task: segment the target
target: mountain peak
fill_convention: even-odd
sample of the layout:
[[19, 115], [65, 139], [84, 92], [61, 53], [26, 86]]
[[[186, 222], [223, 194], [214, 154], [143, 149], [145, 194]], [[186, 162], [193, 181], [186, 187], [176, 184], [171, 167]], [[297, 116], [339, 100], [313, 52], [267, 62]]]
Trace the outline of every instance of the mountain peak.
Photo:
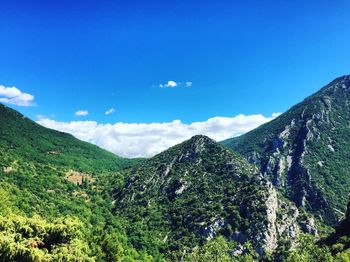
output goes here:
[[199, 134], [200, 135], [195, 135], [190, 138], [189, 141], [195, 141], [200, 140], [210, 142], [208, 141], [212, 142], [216, 142], [215, 141], [207, 136]]
[[319, 93], [323, 94], [328, 91], [333, 92], [327, 95], [335, 94], [334, 93], [334, 92], [339, 90], [346, 91], [350, 90], [350, 75], [345, 75], [335, 79], [323, 88], [318, 92], [314, 95], [318, 95]]
[[202, 135], [195, 135], [188, 140], [183, 143], [182, 146], [189, 149], [190, 148], [192, 148], [193, 149], [195, 153], [199, 154], [204, 152], [210, 148], [210, 147], [219, 148], [222, 146], [212, 139], [206, 136]]
[[216, 141], [212, 139], [207, 136], [203, 135], [194, 135], [189, 139], [183, 142], [182, 144], [187, 144], [200, 145], [204, 146], [206, 145], [210, 145], [221, 146]]
[[195, 135], [189, 139], [166, 150], [160, 153], [154, 157], [145, 162], [159, 161], [163, 163], [169, 163], [175, 161], [183, 162], [190, 161], [188, 162], [195, 161], [200, 161], [201, 157], [209, 154], [214, 155], [227, 154], [237, 157], [237, 155], [224, 147], [212, 139], [206, 136], [202, 135]]
[[345, 75], [334, 80], [317, 92], [293, 107], [272, 121], [261, 126], [239, 137], [225, 141], [225, 144], [245, 156], [250, 161], [260, 166], [261, 173], [284, 192], [288, 192], [284, 195], [295, 202], [297, 206], [302, 206], [316, 215], [320, 215], [329, 224], [334, 224], [345, 210], [347, 196], [350, 185], [350, 177], [346, 175], [350, 173], [350, 168], [346, 160], [349, 156], [350, 138], [349, 124], [350, 120], [350, 75]]
[[334, 83], [342, 83], [346, 82], [349, 83], [350, 81], [350, 75], [344, 75], [342, 76], [337, 78], [333, 80], [330, 84], [332, 85]]
[[[298, 215], [293, 207], [286, 202], [277, 200], [277, 194], [274, 188], [258, 174], [256, 168], [239, 155], [232, 151], [227, 149], [213, 140], [203, 135], [196, 135], [190, 139], [159, 154], [152, 158], [145, 161], [134, 170], [124, 186], [114, 192], [115, 205], [115, 212], [128, 216], [135, 223], [137, 219], [146, 220], [152, 225], [161, 221], [168, 221], [162, 224], [157, 224], [161, 238], [168, 244], [194, 246], [205, 240], [209, 240], [220, 234], [240, 242], [250, 241], [261, 255], [264, 249], [271, 250], [276, 249], [278, 239], [276, 225], [286, 221], [277, 221], [278, 214], [295, 214], [287, 221], [296, 231], [292, 234], [297, 236], [299, 228], [295, 223], [295, 219]], [[278, 232], [282, 235], [288, 232]]]

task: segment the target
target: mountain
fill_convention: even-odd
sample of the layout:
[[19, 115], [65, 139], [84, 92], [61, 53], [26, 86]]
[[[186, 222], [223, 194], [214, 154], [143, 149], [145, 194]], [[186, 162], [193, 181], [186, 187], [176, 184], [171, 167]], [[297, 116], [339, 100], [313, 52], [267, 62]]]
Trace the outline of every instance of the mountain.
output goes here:
[[260, 169], [263, 175], [271, 181], [283, 194], [298, 206], [310, 211], [327, 224], [334, 224], [344, 213], [350, 186], [350, 167], [349, 163], [350, 155], [350, 76], [344, 76], [336, 79], [326, 86], [272, 121], [261, 126], [256, 129], [241, 136], [223, 141], [223, 144], [245, 156], [250, 162], [256, 164]]
[[[146, 246], [152, 242], [157, 242], [166, 254], [176, 254], [181, 257], [182, 253], [206, 242], [220, 235], [232, 240], [243, 243], [249, 240], [261, 256], [266, 251], [273, 251], [284, 240], [290, 243], [297, 238], [299, 231], [299, 224], [311, 222], [301, 215], [293, 204], [278, 195], [272, 184], [262, 177], [256, 168], [239, 155], [229, 150], [207, 137], [203, 136], [195, 136], [188, 140], [171, 148], [144, 162], [131, 171], [129, 178], [120, 188], [114, 191], [115, 213], [127, 217], [130, 226], [127, 231], [134, 235], [135, 245], [140, 244]], [[135, 232], [135, 224], [142, 225], [147, 235], [157, 236], [151, 241], [144, 238], [145, 233]]]
[[37, 163], [49, 163], [55, 165], [63, 165], [67, 168], [89, 171], [93, 172], [105, 170], [111, 171], [119, 170], [131, 165], [136, 161], [131, 160], [119, 157], [96, 146], [79, 140], [75, 138], [71, 135], [46, 128], [32, 121], [18, 112], [10, 108], [0, 104], [0, 154], [10, 155], [31, 160]]
[[242, 252], [244, 244], [249, 241], [260, 256], [283, 246], [294, 245], [302, 229], [314, 234], [313, 220], [305, 213], [300, 213], [294, 204], [279, 195], [272, 184], [260, 175], [257, 168], [237, 154], [204, 136], [196, 136], [147, 160], [132, 160], [119, 157], [88, 143], [83, 142], [70, 135], [45, 128], [12, 109], [0, 104], [0, 261], [71, 261], [78, 257], [85, 261], [160, 261], [178, 259], [185, 253], [190, 253], [198, 247], [221, 236], [225, 237], [225, 241], [237, 242], [236, 252]]
[[[348, 254], [347, 256], [347, 260], [349, 260], [350, 256], [350, 200], [347, 205], [347, 208], [345, 216], [343, 218], [335, 228], [335, 232], [331, 234], [326, 238], [320, 241], [321, 244], [326, 245], [331, 247], [332, 254], [336, 254], [340, 252], [344, 252]], [[342, 261], [346, 261], [345, 259]]]
[[[0, 261], [78, 261], [116, 261], [120, 259], [145, 261], [145, 257], [152, 258], [145, 251], [141, 254], [129, 244], [127, 236], [124, 230], [124, 219], [112, 214], [112, 200], [109, 195], [112, 185], [111, 180], [121, 183], [125, 176], [124, 170], [134, 166], [139, 161], [121, 158], [90, 144], [79, 140], [70, 135], [45, 128], [30, 120], [16, 111], [0, 104]], [[157, 253], [152, 257], [156, 259]]]
[[[346, 247], [344, 248], [350, 248], [350, 200], [347, 205], [347, 209], [344, 217], [339, 223], [336, 228], [335, 232], [327, 239], [327, 241], [333, 243], [337, 240], [339, 241], [339, 239], [343, 237], [343, 240], [346, 240]], [[344, 236], [348, 237], [345, 239]]]
[[[96, 187], [102, 183], [106, 177], [123, 169], [133, 165], [134, 161], [122, 158], [88, 143], [79, 140], [68, 134], [45, 128], [34, 122], [12, 109], [0, 104], [0, 188], [9, 191], [18, 192], [18, 197], [12, 199], [22, 211], [29, 213], [46, 214], [50, 212], [62, 215], [69, 212], [69, 208], [58, 209], [64, 201], [58, 195], [66, 198], [73, 192], [80, 189], [83, 185]], [[47, 210], [47, 206], [58, 205], [51, 210]], [[71, 199], [76, 202], [77, 197]]]
[[333, 262], [350, 261], [350, 200], [347, 205], [347, 210], [345, 215], [334, 229], [336, 229], [332, 233], [318, 240], [306, 235], [302, 237], [297, 248], [288, 254], [288, 259], [284, 260], [288, 262], [299, 261], [304, 261], [308, 259], [307, 261], [322, 261]]
[[323, 244], [318, 242], [316, 225], [324, 233], [324, 226], [334, 224], [345, 211], [350, 181], [350, 171], [347, 162], [350, 152], [350, 76], [345, 76], [337, 79], [272, 121], [242, 136], [224, 141], [222, 145], [205, 136], [198, 135], [149, 159], [137, 160], [124, 159], [93, 145], [79, 140], [70, 135], [45, 128], [30, 120], [16, 111], [0, 104], [0, 261], [75, 261], [78, 257], [83, 261], [216, 261], [273, 261], [304, 261], [305, 256], [311, 261], [342, 261], [350, 256], [349, 211], [334, 233]]

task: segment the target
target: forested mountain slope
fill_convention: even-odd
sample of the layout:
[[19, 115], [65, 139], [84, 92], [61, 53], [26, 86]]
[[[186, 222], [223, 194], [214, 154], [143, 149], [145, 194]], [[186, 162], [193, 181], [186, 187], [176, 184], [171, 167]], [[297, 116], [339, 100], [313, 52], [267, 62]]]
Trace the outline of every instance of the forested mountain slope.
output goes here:
[[[278, 195], [272, 184], [262, 177], [254, 166], [250, 164], [242, 157], [205, 136], [194, 136], [193, 138], [173, 147], [146, 161], [131, 171], [130, 177], [123, 186], [114, 192], [115, 206], [115, 213], [127, 217], [131, 225], [138, 224], [147, 229], [149, 233], [157, 238], [162, 248], [168, 255], [172, 254], [171, 260], [180, 258], [183, 253], [218, 236], [223, 236], [227, 239], [242, 243], [249, 241], [261, 256], [267, 251], [272, 252], [286, 239], [290, 245], [297, 238], [300, 230], [298, 224], [307, 223], [308, 218], [301, 216], [296, 207]], [[142, 239], [136, 238], [136, 243], [142, 243]], [[135, 230], [132, 225], [129, 229], [133, 233]]]
[[0, 104], [0, 149], [3, 154], [10, 155], [40, 163], [48, 163], [54, 165], [63, 165], [67, 168], [94, 172], [97, 171], [116, 171], [126, 167], [132, 165], [135, 161], [119, 157], [96, 146], [79, 140], [68, 134], [46, 128], [32, 121], [18, 112], [10, 108]]
[[82, 261], [214, 261], [253, 261], [261, 259], [268, 261], [343, 261], [350, 257], [349, 210], [334, 234], [319, 242], [316, 226], [333, 225], [344, 215], [350, 186], [350, 169], [348, 162], [350, 155], [350, 76], [344, 76], [334, 81], [272, 121], [242, 136], [224, 141], [224, 146], [205, 136], [198, 135], [149, 159], [139, 160], [124, 159], [88, 143], [82, 142], [70, 135], [45, 128], [30, 120], [16, 111], [0, 104], [0, 261], [77, 261], [78, 257]]
[[242, 136], [224, 141], [223, 144], [242, 154], [251, 162], [259, 166], [262, 173], [290, 199], [295, 202], [298, 207], [303, 207], [312, 212], [325, 222], [333, 225], [343, 214], [347, 201], [350, 185], [350, 167], [349, 163], [350, 155], [350, 76], [344, 76], [336, 79], [316, 93], [306, 99], [275, 119]]
[[136, 161], [121, 158], [114, 155], [93, 145], [80, 141], [72, 136], [42, 127], [14, 110], [0, 104], [0, 261], [79, 261], [113, 261], [124, 258], [145, 260], [149, 255], [139, 253], [130, 245], [124, 229], [123, 219], [115, 216], [111, 213], [112, 204], [109, 196], [110, 180], [123, 181], [125, 173], [120, 170], [136, 165]]

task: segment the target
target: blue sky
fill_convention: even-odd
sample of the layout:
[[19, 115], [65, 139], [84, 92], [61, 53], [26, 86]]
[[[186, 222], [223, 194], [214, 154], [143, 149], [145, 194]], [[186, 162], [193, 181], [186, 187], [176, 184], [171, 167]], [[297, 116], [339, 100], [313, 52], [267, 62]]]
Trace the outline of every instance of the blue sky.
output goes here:
[[[282, 112], [331, 81], [335, 77], [350, 73], [350, 2], [345, 0], [327, 1], [246, 0], [238, 1], [140, 1], [10, 1], [2, 0], [1, 5], [0, 28], [0, 85], [7, 87], [15, 86], [23, 92], [34, 95], [36, 107], [14, 107], [33, 119], [40, 115], [64, 122], [76, 120], [92, 120], [98, 123], [151, 123], [171, 122], [178, 119], [187, 124], [219, 116], [230, 117], [240, 114], [262, 114], [269, 117], [274, 112]], [[161, 88], [169, 81], [177, 82], [177, 87]], [[88, 116], [74, 116], [78, 110], [88, 110]], [[112, 108], [116, 109], [114, 113], [105, 116], [106, 111]], [[187, 87], [185, 82], [192, 82], [191, 87]]]

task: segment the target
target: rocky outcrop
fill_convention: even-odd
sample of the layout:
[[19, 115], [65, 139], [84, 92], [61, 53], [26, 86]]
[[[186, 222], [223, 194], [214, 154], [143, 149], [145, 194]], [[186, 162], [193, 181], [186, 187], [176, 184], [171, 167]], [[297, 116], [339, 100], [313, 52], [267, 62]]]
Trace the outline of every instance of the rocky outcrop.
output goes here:
[[[261, 256], [267, 251], [274, 251], [282, 238], [289, 238], [293, 242], [299, 233], [298, 214], [293, 211], [297, 208], [286, 200], [281, 200], [275, 186], [262, 176], [256, 167], [250, 164], [242, 157], [205, 136], [195, 136], [189, 140], [166, 151], [144, 162], [132, 171], [130, 177], [124, 186], [114, 194], [115, 202], [115, 212], [125, 215], [138, 214], [130, 217], [131, 223], [137, 223], [139, 218], [151, 228], [154, 223], [158, 225], [157, 230], [163, 229], [159, 234], [159, 240], [174, 243], [181, 240], [181, 245], [196, 246], [204, 239], [208, 241], [220, 235], [242, 244], [249, 240]], [[276, 148], [280, 146], [277, 141]]]
[[271, 251], [275, 250], [278, 246], [278, 244], [288, 242], [292, 248], [296, 246], [300, 232], [308, 233], [313, 235], [317, 235], [317, 231], [314, 219], [309, 215], [301, 215], [297, 207], [292, 203], [279, 194], [272, 184], [270, 184], [268, 197], [266, 202], [267, 222], [266, 231], [262, 235], [257, 237], [256, 241], [262, 241], [266, 250]]
[[222, 219], [219, 219], [215, 221], [207, 226], [205, 226], [203, 231], [202, 233], [206, 238], [208, 241], [211, 240], [218, 235], [218, 232], [224, 228], [227, 224], [227, 222], [226, 221]]
[[264, 235], [264, 239], [266, 244], [266, 248], [269, 250], [274, 250], [277, 246], [278, 237], [277, 233], [277, 229], [276, 225], [277, 221], [278, 203], [277, 193], [272, 184], [268, 183], [268, 197], [266, 202], [267, 218], [267, 229]]
[[346, 195], [350, 186], [350, 177], [346, 175], [350, 173], [350, 168], [348, 164], [350, 141], [350, 76], [345, 76], [335, 80], [315, 94], [309, 97], [272, 121], [240, 137], [222, 142], [245, 156], [247, 160], [259, 166], [262, 174], [279, 190], [298, 207], [308, 210], [323, 222], [330, 225], [336, 223], [340, 217], [337, 210], [344, 211]]

